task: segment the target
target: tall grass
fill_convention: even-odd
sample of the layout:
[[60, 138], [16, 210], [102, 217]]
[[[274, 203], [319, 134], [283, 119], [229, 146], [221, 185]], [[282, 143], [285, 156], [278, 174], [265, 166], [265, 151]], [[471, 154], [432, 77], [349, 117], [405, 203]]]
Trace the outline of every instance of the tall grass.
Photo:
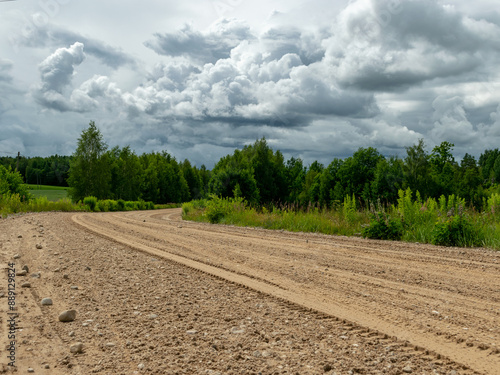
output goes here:
[[[360, 234], [363, 226], [369, 223], [369, 216], [364, 212], [354, 211], [350, 209], [344, 210], [330, 210], [312, 206], [306, 207], [300, 207], [289, 205], [274, 206], [269, 208], [263, 207], [259, 209], [250, 206], [241, 198], [221, 198], [213, 196], [208, 200], [201, 200], [184, 203], [182, 215], [185, 220], [243, 226], [259, 227], [267, 229], [282, 229], [295, 232], [315, 232], [328, 234], [347, 235]], [[347, 205], [352, 205], [352, 201], [348, 201]]]
[[22, 200], [19, 194], [5, 194], [0, 197], [0, 216], [5, 217], [12, 214], [23, 212], [36, 212], [59, 211], [71, 212], [72, 211], [85, 211], [88, 209], [82, 204], [77, 204], [66, 198], [56, 202], [50, 201], [45, 197], [34, 198], [27, 200]]
[[456, 196], [441, 197], [437, 200], [431, 198], [423, 201], [418, 193], [414, 196], [411, 190], [399, 191], [399, 198], [396, 206], [383, 207], [379, 204], [363, 210], [357, 210], [355, 197], [346, 197], [340, 206], [329, 208], [322, 208], [312, 205], [301, 207], [294, 205], [278, 205], [257, 208], [249, 206], [242, 198], [221, 198], [213, 196], [209, 199], [183, 203], [182, 219], [205, 222], [258, 227], [269, 229], [282, 229], [290, 231], [315, 232], [327, 234], [352, 236], [361, 234], [365, 237], [379, 239], [395, 239], [411, 242], [428, 243], [447, 246], [474, 247], [481, 246], [500, 250], [500, 195], [494, 194], [485, 203], [485, 211], [480, 213], [466, 208], [464, 200]]

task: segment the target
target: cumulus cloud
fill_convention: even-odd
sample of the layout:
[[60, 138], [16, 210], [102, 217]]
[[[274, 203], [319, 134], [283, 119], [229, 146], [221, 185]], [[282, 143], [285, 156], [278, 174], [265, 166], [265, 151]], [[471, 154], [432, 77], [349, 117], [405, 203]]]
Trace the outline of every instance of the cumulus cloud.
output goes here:
[[59, 111], [68, 111], [72, 110], [71, 105], [66, 98], [63, 91], [70, 83], [74, 73], [74, 68], [82, 63], [85, 58], [83, 50], [84, 47], [82, 43], [76, 43], [68, 48], [60, 48], [40, 63], [39, 68], [41, 79], [41, 84], [34, 90], [34, 96], [38, 103], [48, 108], [55, 109]]
[[431, 0], [421, 1], [388, 2], [380, 0], [359, 0], [352, 3], [340, 14], [335, 36], [328, 40], [326, 54], [329, 63], [337, 69], [339, 80], [346, 87], [351, 86], [367, 90], [382, 91], [401, 90], [417, 84], [437, 78], [455, 76], [472, 71], [483, 63], [483, 54], [488, 55], [492, 49], [498, 52], [500, 45], [500, 26], [483, 20], [476, 20]]
[[96, 58], [104, 64], [112, 68], [117, 68], [126, 65], [135, 66], [136, 62], [132, 57], [118, 48], [109, 45], [97, 39], [88, 37], [84, 35], [66, 29], [49, 24], [45, 26], [30, 29], [28, 34], [24, 35], [20, 42], [24, 46], [39, 48], [44, 47], [56, 47], [71, 45], [78, 43], [85, 45], [85, 53]]
[[249, 27], [245, 22], [234, 19], [223, 19], [213, 24], [206, 32], [201, 32], [194, 29], [191, 25], [187, 24], [181, 29], [174, 33], [155, 34], [153, 39], [144, 43], [146, 47], [150, 48], [161, 55], [172, 56], [187, 56], [197, 61], [204, 62], [212, 62], [228, 57], [232, 48], [236, 47], [241, 41], [252, 39], [253, 37]]

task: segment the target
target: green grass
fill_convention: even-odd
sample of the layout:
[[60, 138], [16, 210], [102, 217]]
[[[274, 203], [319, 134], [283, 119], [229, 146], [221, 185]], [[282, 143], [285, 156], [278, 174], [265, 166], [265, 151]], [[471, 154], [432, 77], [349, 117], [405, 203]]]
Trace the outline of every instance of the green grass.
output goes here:
[[398, 239], [408, 242], [428, 243], [446, 246], [471, 247], [483, 247], [500, 250], [500, 195], [491, 197], [484, 212], [477, 212], [472, 209], [465, 209], [465, 201], [453, 195], [435, 200], [431, 198], [423, 201], [418, 194], [413, 198], [410, 189], [399, 192], [398, 206], [381, 207], [358, 210], [355, 206], [355, 199], [346, 197], [342, 207], [327, 209], [320, 209], [313, 206], [300, 209], [285, 207], [267, 209], [263, 207], [256, 209], [250, 206], [240, 198], [221, 198], [214, 196], [207, 200], [201, 200], [184, 203], [182, 217], [186, 220], [244, 226], [260, 227], [267, 229], [282, 229], [290, 231], [313, 232], [335, 235], [361, 235], [375, 239]]
[[36, 198], [46, 197], [48, 201], [56, 202], [62, 199], [68, 198], [68, 187], [41, 185], [28, 184], [28, 187], [31, 194]]

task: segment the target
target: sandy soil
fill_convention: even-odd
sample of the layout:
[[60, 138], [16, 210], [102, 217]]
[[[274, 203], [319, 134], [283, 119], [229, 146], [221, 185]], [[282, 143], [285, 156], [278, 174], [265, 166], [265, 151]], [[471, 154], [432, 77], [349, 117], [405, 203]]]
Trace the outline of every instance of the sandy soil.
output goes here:
[[[15, 353], [16, 369], [19, 373], [57, 374], [240, 374], [500, 374], [500, 253], [481, 249], [442, 248], [433, 246], [191, 223], [182, 221], [178, 210], [92, 214], [31, 214], [0, 220], [0, 261], [5, 269], [0, 276], [0, 372], [8, 372], [9, 338], [8, 271], [10, 262], [18, 273], [25, 264], [29, 268], [27, 276], [15, 276], [16, 338]], [[69, 309], [77, 310], [76, 320], [68, 323], [58, 322], [58, 313]], [[83, 342], [83, 353], [72, 354], [69, 347], [76, 342]], [[51, 297], [53, 306], [41, 306], [43, 297]]]

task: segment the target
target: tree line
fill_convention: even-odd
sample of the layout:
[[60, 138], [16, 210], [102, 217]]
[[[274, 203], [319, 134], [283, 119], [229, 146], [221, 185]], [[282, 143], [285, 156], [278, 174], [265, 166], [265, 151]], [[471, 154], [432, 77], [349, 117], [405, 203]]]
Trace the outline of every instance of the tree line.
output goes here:
[[[500, 191], [500, 149], [484, 151], [477, 160], [467, 153], [459, 164], [453, 157], [453, 143], [443, 142], [428, 152], [423, 140], [407, 148], [405, 157], [385, 157], [375, 147], [359, 148], [351, 157], [334, 159], [326, 166], [316, 161], [306, 167], [300, 158], [291, 158], [287, 161], [279, 150], [274, 151], [264, 138], [220, 159], [210, 172], [203, 164], [199, 169], [187, 160], [180, 162], [166, 151], [138, 155], [128, 146], [109, 149], [95, 123], [90, 121], [89, 127], [82, 132], [77, 149], [72, 156], [52, 156], [48, 158], [20, 158], [19, 171], [27, 183], [40, 183], [54, 185], [69, 185], [72, 199], [77, 201], [89, 196], [105, 199], [142, 200], [158, 203], [176, 203], [208, 197], [211, 193], [221, 197], [242, 197], [255, 206], [276, 203], [291, 203], [300, 205], [317, 204], [323, 207], [331, 207], [342, 202], [346, 196], [355, 196], [360, 205], [367, 206], [373, 203], [392, 204], [397, 203], [399, 189], [418, 191], [423, 199], [432, 198], [454, 194], [465, 199], [469, 205], [481, 210], [484, 200], [493, 193]], [[0, 158], [0, 164], [15, 168], [16, 158]]]

